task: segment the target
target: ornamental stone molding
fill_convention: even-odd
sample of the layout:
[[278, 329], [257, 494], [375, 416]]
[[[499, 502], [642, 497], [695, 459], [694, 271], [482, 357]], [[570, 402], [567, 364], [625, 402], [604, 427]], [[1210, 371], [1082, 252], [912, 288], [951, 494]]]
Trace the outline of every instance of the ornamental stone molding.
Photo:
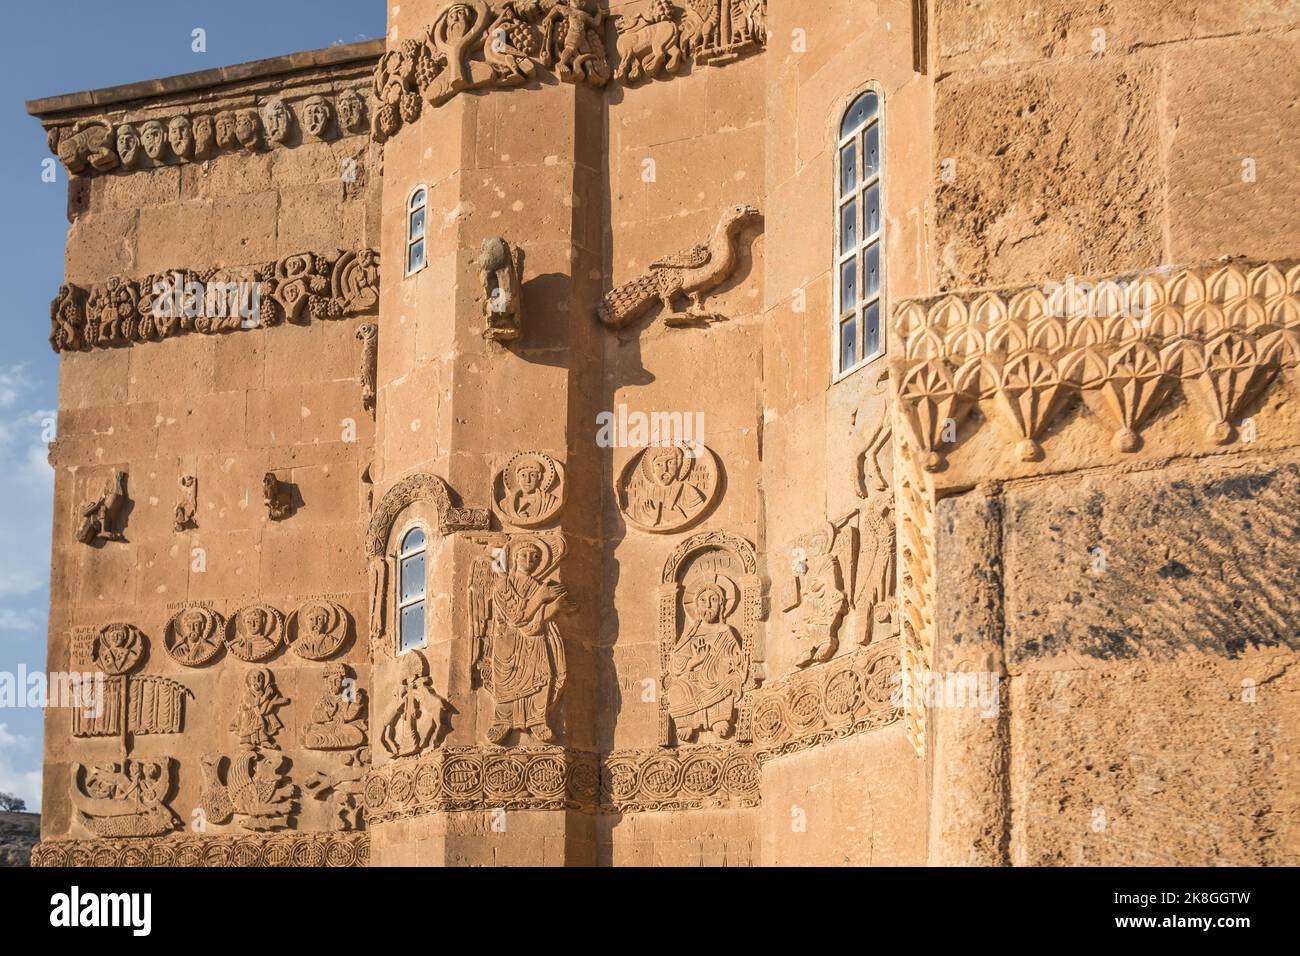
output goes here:
[[[762, 50], [766, 42], [766, 0], [642, 0], [626, 5], [621, 13], [610, 17], [596, 0], [455, 0], [446, 4], [419, 38], [406, 40], [383, 54], [375, 68], [372, 93], [377, 103], [372, 122], [372, 138], [381, 143], [419, 119], [424, 108], [437, 108], [466, 91], [540, 85], [543, 71], [565, 82], [603, 88], [611, 81], [630, 86], [649, 78], [667, 78], [688, 68], [720, 65]], [[614, 36], [612, 63], [608, 40]]]
[[95, 286], [62, 285], [52, 303], [50, 344], [56, 352], [130, 346], [191, 333], [214, 334], [313, 320], [339, 319], [378, 312], [379, 256], [373, 249], [338, 251], [331, 256], [308, 252], [286, 256], [276, 261], [236, 268], [173, 269], [136, 280], [114, 276]]
[[39, 867], [75, 867], [88, 866], [111, 867], [363, 867], [369, 865], [369, 835], [365, 833], [282, 833], [271, 836], [251, 835], [212, 837], [182, 837], [148, 840], [57, 840], [40, 842], [32, 851], [32, 865]]

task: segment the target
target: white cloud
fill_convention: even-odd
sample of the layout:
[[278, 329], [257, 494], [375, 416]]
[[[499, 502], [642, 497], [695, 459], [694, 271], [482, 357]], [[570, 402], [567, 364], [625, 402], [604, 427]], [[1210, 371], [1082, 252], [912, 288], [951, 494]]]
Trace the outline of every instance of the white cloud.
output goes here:
[[29, 810], [38, 810], [40, 805], [41, 781], [40, 756], [29, 737], [10, 732], [7, 724], [0, 723], [0, 792], [10, 793], [25, 800]]
[[17, 378], [12, 367], [0, 370], [0, 474], [5, 475], [0, 503], [0, 540], [11, 545], [0, 550], [0, 599], [31, 594], [41, 589], [47, 582], [54, 474], [48, 462], [45, 427], [55, 413], [45, 410], [11, 410]]
[[44, 612], [30, 607], [20, 608], [0, 607], [0, 634], [13, 631], [31, 632], [38, 631], [44, 628], [46, 622]]

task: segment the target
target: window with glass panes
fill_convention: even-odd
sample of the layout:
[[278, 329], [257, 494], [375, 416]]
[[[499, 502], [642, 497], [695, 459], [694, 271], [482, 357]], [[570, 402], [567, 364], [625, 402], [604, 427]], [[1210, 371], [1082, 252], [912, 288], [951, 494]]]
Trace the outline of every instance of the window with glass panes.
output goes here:
[[423, 268], [426, 260], [425, 247], [427, 190], [421, 185], [413, 191], [408, 201], [408, 227], [405, 274], [409, 276]]
[[835, 299], [836, 332], [835, 339], [835, 366], [837, 377], [845, 375], [883, 352], [885, 344], [882, 323], [883, 215], [882, 210], [881, 113], [879, 95], [869, 90], [854, 100], [842, 118], [836, 162], [837, 209]]
[[397, 609], [398, 631], [398, 654], [425, 646], [426, 576], [427, 537], [423, 529], [417, 527], [410, 530], [403, 539], [398, 557], [398, 600]]

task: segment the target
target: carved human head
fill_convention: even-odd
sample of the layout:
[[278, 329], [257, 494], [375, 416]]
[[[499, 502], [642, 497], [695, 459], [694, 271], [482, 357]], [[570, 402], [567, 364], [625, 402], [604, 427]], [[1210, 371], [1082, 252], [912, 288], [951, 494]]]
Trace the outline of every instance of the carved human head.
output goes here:
[[214, 122], [216, 141], [219, 147], [225, 149], [233, 148], [238, 142], [236, 130], [236, 116], [231, 111], [223, 111], [216, 114]]
[[248, 633], [261, 635], [268, 630], [268, 616], [266, 610], [259, 606], [252, 606], [245, 609], [242, 614], [242, 621], [245, 629]]
[[259, 668], [249, 672], [246, 678], [246, 688], [255, 694], [259, 694], [266, 690], [270, 683], [270, 672], [264, 668]]
[[315, 95], [306, 100], [302, 105], [303, 123], [304, 127], [308, 133], [317, 138], [322, 138], [326, 135], [332, 116], [330, 104], [323, 96]]
[[545, 474], [545, 470], [541, 463], [536, 458], [526, 458], [517, 464], [515, 472], [516, 483], [519, 490], [525, 493], [531, 493], [537, 490], [541, 485]]
[[215, 140], [214, 122], [212, 117], [204, 115], [195, 118], [192, 125], [194, 142], [194, 156], [201, 159], [209, 156], [213, 151]]
[[313, 634], [323, 634], [328, 624], [329, 615], [326, 609], [319, 605], [314, 605], [306, 612], [305, 617], [309, 632]]
[[256, 110], [248, 109], [239, 112], [236, 117], [235, 126], [236, 136], [240, 144], [246, 148], [253, 149], [260, 145], [262, 132], [261, 127], [261, 121]]
[[191, 124], [188, 118], [183, 116], [172, 117], [169, 122], [167, 132], [168, 142], [174, 154], [179, 158], [188, 158], [192, 151], [194, 142]]
[[268, 139], [273, 142], [283, 144], [287, 139], [291, 130], [293, 115], [288, 106], [278, 97], [273, 97], [264, 104], [262, 111], [262, 117]]
[[541, 563], [542, 555], [540, 548], [533, 544], [523, 544], [516, 550], [513, 561], [514, 569], [529, 574], [535, 571]]
[[140, 128], [140, 140], [147, 155], [154, 160], [161, 158], [166, 140], [166, 132], [160, 121], [150, 120], [142, 124]]
[[353, 88], [342, 92], [337, 101], [337, 107], [339, 120], [343, 129], [349, 132], [361, 132], [365, 127], [365, 105], [361, 96]]
[[184, 613], [181, 617], [179, 623], [181, 632], [186, 639], [187, 643], [191, 643], [200, 639], [203, 635], [206, 623], [204, 616], [197, 609]]
[[668, 486], [679, 478], [684, 458], [684, 450], [678, 446], [671, 447], [652, 449], [651, 472], [655, 480], [663, 486]]
[[124, 166], [134, 166], [138, 160], [141, 145], [139, 134], [133, 125], [123, 124], [116, 130], [116, 146], [119, 157]]
[[475, 16], [473, 8], [469, 4], [463, 3], [457, 3], [446, 9], [445, 18], [448, 35], [451, 39], [458, 39], [468, 33], [470, 29]]
[[726, 597], [722, 588], [715, 584], [709, 584], [700, 588], [695, 597], [695, 612], [698, 619], [706, 623], [716, 623], [721, 620], [725, 606]]
[[349, 668], [341, 663], [332, 663], [325, 668], [322, 675], [325, 682], [333, 693], [341, 695], [351, 676]]

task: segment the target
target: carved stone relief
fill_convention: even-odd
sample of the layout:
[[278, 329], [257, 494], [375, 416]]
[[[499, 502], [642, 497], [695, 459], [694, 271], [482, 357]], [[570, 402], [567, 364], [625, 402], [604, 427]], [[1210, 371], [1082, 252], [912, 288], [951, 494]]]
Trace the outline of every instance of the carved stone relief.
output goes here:
[[263, 484], [263, 498], [270, 519], [274, 521], [281, 521], [292, 515], [293, 487], [290, 483], [282, 481], [272, 472], [268, 472], [264, 475]]
[[278, 753], [265, 754], [255, 749], [246, 749], [232, 755], [215, 755], [204, 757], [201, 761], [203, 784], [198, 803], [208, 821], [220, 825], [235, 820], [243, 829], [256, 832], [275, 830], [289, 827], [297, 810], [298, 789], [285, 774], [289, 759]]
[[761, 587], [754, 548], [742, 537], [726, 532], [706, 532], [694, 535], [677, 546], [666, 564], [659, 593], [658, 631], [663, 693], [659, 696], [662, 746], [694, 742], [709, 734], [715, 739], [749, 739], [749, 715], [747, 694], [760, 684], [755, 643], [757, 624], [762, 617]]
[[692, 446], [651, 446], [635, 454], [623, 468], [618, 487], [619, 507], [628, 523], [643, 531], [662, 534], [674, 533], [687, 529], [703, 518], [714, 505], [719, 496], [720, 470], [718, 459], [711, 449], [697, 443]]
[[289, 703], [288, 699], [280, 696], [273, 673], [269, 668], [263, 667], [249, 671], [245, 676], [244, 690], [229, 729], [236, 737], [243, 748], [253, 750], [280, 749], [276, 739], [285, 726], [276, 712]]
[[362, 400], [363, 408], [370, 413], [373, 419], [376, 412], [377, 384], [377, 361], [378, 327], [376, 323], [365, 323], [357, 327], [356, 337], [362, 344], [362, 353], [359, 377], [362, 389]]
[[445, 715], [449, 704], [436, 690], [428, 673], [428, 662], [419, 651], [411, 651], [401, 657], [401, 679], [393, 691], [393, 698], [385, 718], [380, 738], [385, 750], [394, 758], [414, 756], [427, 749], [439, 747], [447, 729]]
[[838, 629], [848, 606], [848, 593], [851, 588], [850, 576], [857, 549], [856, 528], [848, 524], [856, 513], [840, 523], [832, 522], [795, 540], [785, 551], [790, 564], [783, 609], [795, 644], [794, 662], [797, 667], [806, 667], [814, 662], [825, 662], [834, 656], [839, 647]]
[[351, 616], [344, 607], [330, 600], [313, 600], [305, 603], [291, 615], [289, 623], [289, 638], [292, 649], [298, 656], [310, 661], [322, 661], [337, 655], [347, 641], [351, 630]]
[[501, 746], [514, 731], [528, 731], [536, 740], [547, 744], [556, 738], [550, 722], [568, 679], [565, 646], [555, 618], [570, 607], [566, 588], [558, 581], [557, 568], [568, 547], [560, 531], [529, 534], [496, 535], [483, 539], [492, 554], [474, 560], [470, 584], [470, 629], [474, 642], [473, 658], [476, 677], [493, 701], [493, 715], [486, 734], [488, 741]]
[[180, 492], [180, 498], [174, 513], [174, 530], [179, 533], [196, 527], [195, 521], [197, 510], [197, 478], [192, 475], [186, 475], [179, 478]]
[[70, 285], [61, 286], [51, 305], [51, 347], [57, 352], [138, 344], [188, 333], [214, 334], [295, 322], [341, 318], [378, 311], [379, 263], [377, 251], [365, 249], [328, 257], [305, 253], [287, 256], [277, 261], [250, 266], [213, 268], [201, 273], [176, 268], [137, 280], [116, 276], [88, 289]]
[[[121, 165], [127, 168], [210, 159], [218, 150], [259, 149], [266, 143], [275, 148], [296, 145], [293, 133], [297, 123], [295, 108], [278, 96], [272, 96], [257, 109], [246, 108], [191, 115], [158, 115], [137, 119], [120, 118], [111, 123], [105, 118], [81, 120], [70, 126], [50, 127], [50, 146], [70, 173], [107, 172]], [[366, 101], [358, 89], [347, 89], [334, 100], [322, 94], [310, 95], [299, 106], [304, 130], [315, 140], [328, 140], [336, 134], [333, 121], [337, 112], [339, 136], [366, 132]]]
[[172, 659], [187, 667], [200, 667], [212, 662], [223, 649], [224, 622], [221, 616], [208, 607], [195, 605], [183, 608], [174, 613], [167, 623], [164, 635], [164, 647]]
[[370, 763], [367, 749], [359, 749], [354, 753], [345, 755], [341, 766], [329, 772], [315, 771], [304, 783], [304, 788], [318, 800], [328, 799], [331, 803], [333, 828], [337, 831], [360, 830], [363, 826], [364, 811], [363, 798], [363, 783]]
[[758, 806], [760, 798], [760, 768], [756, 753], [749, 747], [701, 746], [678, 751], [670, 750], [614, 751], [603, 760], [601, 779], [601, 809], [629, 812]]
[[125, 471], [118, 470], [108, 479], [104, 491], [100, 497], [85, 504], [81, 510], [82, 522], [76, 533], [76, 538], [80, 543], [89, 545], [99, 539], [121, 542], [125, 540], [122, 526], [124, 514], [129, 501], [126, 490], [128, 476]]
[[71, 799], [76, 821], [97, 837], [119, 838], [159, 836], [173, 831], [179, 821], [168, 804], [174, 790], [176, 765], [169, 757], [158, 760], [125, 760], [109, 764], [87, 766], [77, 762], [72, 765], [72, 786]]
[[313, 706], [304, 736], [304, 747], [314, 750], [352, 750], [366, 746], [368, 726], [368, 699], [365, 691], [358, 686], [353, 672], [347, 665], [335, 663], [327, 666], [321, 674], [326, 688]]
[[158, 840], [45, 840], [33, 848], [32, 865], [43, 867], [231, 867], [364, 867], [369, 865], [369, 834], [363, 832], [332, 834], [294, 832], [281, 832], [264, 838], [251, 835], [194, 837], [180, 836]]
[[266, 660], [276, 654], [283, 645], [285, 637], [285, 621], [283, 613], [277, 609], [266, 605], [257, 604], [242, 608], [231, 617], [227, 625], [226, 645], [232, 655], [241, 660], [252, 663]]
[[[676, 327], [707, 324], [726, 319], [703, 308], [702, 299], [732, 276], [739, 262], [738, 236], [747, 225], [761, 217], [756, 206], [741, 203], [724, 211], [710, 239], [652, 263], [648, 272], [619, 286], [604, 295], [596, 310], [597, 319], [609, 328], [621, 329], [635, 321], [657, 302], [663, 305], [666, 325]], [[685, 312], [678, 312], [672, 301], [680, 294], [688, 297], [692, 306]]]
[[494, 503], [497, 511], [504, 521], [515, 526], [529, 528], [544, 525], [557, 515], [563, 504], [565, 488], [564, 466], [552, 456], [538, 452], [520, 452], [512, 457], [494, 477]]
[[484, 240], [478, 264], [484, 297], [484, 316], [487, 324], [482, 336], [490, 341], [501, 342], [514, 341], [521, 337], [524, 325], [522, 293], [522, 279], [524, 271], [524, 250], [517, 246], [512, 247], [501, 237]]
[[142, 659], [147, 649], [147, 639], [139, 629], [130, 624], [114, 623], [106, 626], [98, 632], [94, 639], [91, 657], [93, 662], [106, 674], [116, 676], [126, 674], [135, 669]]

